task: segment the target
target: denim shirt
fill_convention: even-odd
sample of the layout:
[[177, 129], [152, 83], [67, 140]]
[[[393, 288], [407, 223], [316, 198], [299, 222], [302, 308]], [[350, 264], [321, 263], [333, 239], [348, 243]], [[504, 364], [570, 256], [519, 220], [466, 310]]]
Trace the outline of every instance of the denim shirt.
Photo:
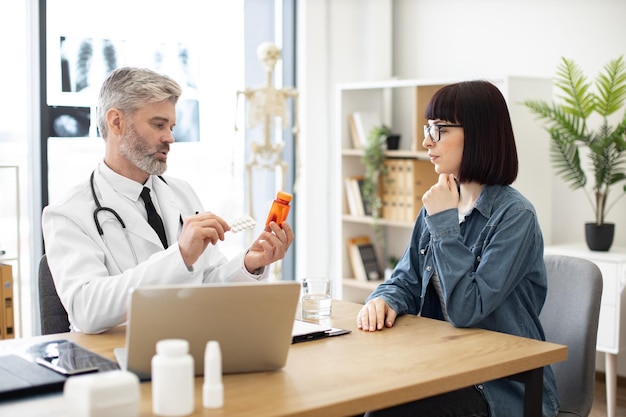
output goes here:
[[[410, 314], [444, 320], [439, 298], [430, 280], [436, 270], [439, 277], [450, 323], [456, 327], [468, 327], [481, 328], [541, 340], [546, 340], [539, 317], [546, 295], [547, 279], [543, 255], [543, 239], [534, 208], [528, 200], [512, 187], [495, 185], [485, 187], [471, 212], [459, 223], [458, 209], [451, 209], [429, 216], [423, 207], [416, 221], [409, 245], [393, 272], [390, 279], [380, 285], [368, 298], [382, 297], [398, 314]], [[523, 384], [505, 379], [500, 379], [475, 386], [483, 393], [489, 405], [491, 417], [511, 417], [523, 415]], [[557, 414], [559, 405], [553, 370], [547, 365], [543, 375], [543, 416], [550, 417]]]

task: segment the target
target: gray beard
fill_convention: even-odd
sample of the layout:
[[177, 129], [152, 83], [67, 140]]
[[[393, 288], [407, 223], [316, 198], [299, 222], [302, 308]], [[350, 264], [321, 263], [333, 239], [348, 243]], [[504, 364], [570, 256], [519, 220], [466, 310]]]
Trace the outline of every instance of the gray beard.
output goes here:
[[140, 169], [151, 175], [162, 175], [167, 169], [167, 162], [155, 159], [153, 156], [158, 149], [149, 149], [145, 141], [135, 131], [134, 126], [130, 125], [129, 130], [120, 147], [120, 153]]

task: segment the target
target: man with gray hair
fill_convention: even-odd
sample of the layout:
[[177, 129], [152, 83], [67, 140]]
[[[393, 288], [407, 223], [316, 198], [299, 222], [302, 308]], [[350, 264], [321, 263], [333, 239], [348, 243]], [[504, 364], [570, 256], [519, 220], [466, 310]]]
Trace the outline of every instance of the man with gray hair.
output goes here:
[[272, 222], [243, 253], [229, 260], [217, 249], [216, 242], [223, 240], [230, 227], [224, 219], [203, 209], [199, 199], [188, 183], [179, 179], [160, 176], [167, 170], [167, 156], [174, 139], [172, 131], [176, 121], [175, 105], [181, 94], [180, 85], [170, 78], [147, 69], [124, 67], [111, 71], [101, 87], [98, 108], [98, 126], [105, 143], [105, 156], [87, 180], [73, 188], [63, 200], [44, 209], [42, 219], [45, 247], [50, 268], [59, 296], [68, 314], [72, 329], [92, 333], [102, 332], [126, 322], [129, 289], [143, 285], [251, 281], [266, 279], [269, 264], [284, 258], [295, 236], [289, 225]]

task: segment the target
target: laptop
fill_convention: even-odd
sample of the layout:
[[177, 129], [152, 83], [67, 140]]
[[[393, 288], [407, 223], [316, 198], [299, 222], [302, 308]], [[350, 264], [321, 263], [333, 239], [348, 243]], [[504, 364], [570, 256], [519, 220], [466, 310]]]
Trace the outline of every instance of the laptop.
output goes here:
[[0, 356], [0, 400], [19, 398], [23, 396], [39, 394], [58, 391], [62, 390], [67, 377], [60, 374], [15, 354], [9, 354]]
[[150, 380], [151, 361], [156, 352], [156, 344], [159, 340], [175, 338], [188, 340], [190, 347], [190, 354], [194, 357], [195, 375], [204, 375], [204, 353], [207, 341], [218, 340], [221, 348], [223, 373], [236, 373], [278, 370], [285, 365], [292, 338], [292, 332], [300, 291], [299, 282], [240, 283], [142, 287], [131, 290], [125, 349], [116, 348], [114, 352], [121, 368], [136, 373], [141, 380]]

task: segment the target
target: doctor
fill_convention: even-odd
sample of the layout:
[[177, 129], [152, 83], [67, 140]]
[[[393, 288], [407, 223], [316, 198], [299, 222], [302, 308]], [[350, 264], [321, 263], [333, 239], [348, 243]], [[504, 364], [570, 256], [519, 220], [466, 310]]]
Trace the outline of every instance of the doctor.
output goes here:
[[[268, 265], [283, 258], [295, 238], [290, 226], [284, 223], [280, 226], [273, 222], [261, 233], [248, 250], [229, 261], [215, 245], [231, 229], [224, 219], [203, 209], [199, 199], [190, 186], [182, 180], [161, 176], [166, 170], [170, 144], [174, 142], [172, 130], [176, 122], [175, 105], [181, 93], [181, 87], [172, 79], [149, 70], [125, 67], [112, 71], [102, 85], [98, 106], [98, 126], [105, 143], [104, 159], [84, 182], [73, 188], [63, 200], [44, 209], [42, 219], [44, 239], [48, 262], [61, 300], [68, 314], [72, 329], [89, 333], [99, 333], [126, 322], [128, 290], [142, 285], [248, 281], [258, 281], [267, 278]], [[162, 220], [165, 235], [162, 241], [147, 220], [148, 210], [141, 193], [145, 186], [149, 189], [150, 198]]]

